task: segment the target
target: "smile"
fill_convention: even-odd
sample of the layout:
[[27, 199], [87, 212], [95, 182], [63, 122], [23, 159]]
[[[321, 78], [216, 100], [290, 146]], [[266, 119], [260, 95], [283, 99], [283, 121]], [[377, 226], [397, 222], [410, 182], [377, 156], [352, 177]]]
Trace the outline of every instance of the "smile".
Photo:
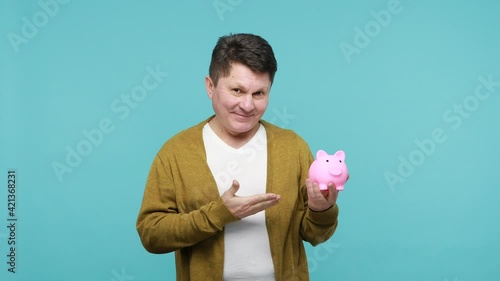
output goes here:
[[253, 115], [244, 115], [236, 113], [233, 113], [235, 117], [236, 120], [241, 121], [247, 121], [252, 118], [253, 118]]

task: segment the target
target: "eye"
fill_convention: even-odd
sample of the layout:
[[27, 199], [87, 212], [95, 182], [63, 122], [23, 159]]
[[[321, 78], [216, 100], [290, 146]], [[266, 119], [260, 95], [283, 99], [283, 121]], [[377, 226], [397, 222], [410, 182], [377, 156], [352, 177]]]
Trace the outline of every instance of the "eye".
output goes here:
[[339, 160], [340, 163], [342, 163], [342, 160]]
[[253, 94], [253, 95], [256, 99], [260, 99], [264, 97], [265, 95], [265, 93], [261, 91], [259, 91], [254, 93]]
[[329, 160], [326, 160], [326, 162], [329, 162]]
[[233, 90], [232, 88], [233, 92], [239, 93], [242, 91], [238, 88], [234, 88]]

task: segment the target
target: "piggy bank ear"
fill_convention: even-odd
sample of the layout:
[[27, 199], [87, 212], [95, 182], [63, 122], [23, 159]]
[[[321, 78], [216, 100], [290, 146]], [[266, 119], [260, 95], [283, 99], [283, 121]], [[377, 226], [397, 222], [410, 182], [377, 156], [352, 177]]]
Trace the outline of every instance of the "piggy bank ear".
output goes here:
[[333, 155], [343, 161], [345, 160], [345, 154], [343, 150], [340, 150], [338, 151]]
[[325, 151], [321, 150], [317, 151], [316, 155], [316, 159], [319, 159], [328, 155]]

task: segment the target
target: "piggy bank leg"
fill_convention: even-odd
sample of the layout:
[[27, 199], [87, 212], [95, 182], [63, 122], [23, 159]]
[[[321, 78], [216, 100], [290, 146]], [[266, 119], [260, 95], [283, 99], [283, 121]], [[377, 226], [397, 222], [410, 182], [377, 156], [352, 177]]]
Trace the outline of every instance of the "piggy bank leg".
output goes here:
[[328, 190], [328, 188], [327, 184], [321, 183], [319, 185], [320, 190]]
[[340, 191], [344, 190], [344, 186], [342, 185], [338, 186], [336, 186], [336, 190]]

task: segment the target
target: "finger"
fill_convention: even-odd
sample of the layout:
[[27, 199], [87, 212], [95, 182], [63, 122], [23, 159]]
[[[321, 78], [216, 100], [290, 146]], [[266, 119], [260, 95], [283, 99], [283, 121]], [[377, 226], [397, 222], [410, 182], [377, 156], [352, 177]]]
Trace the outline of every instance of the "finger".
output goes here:
[[307, 185], [307, 193], [309, 198], [314, 198], [314, 189], [312, 184], [308, 184], [310, 185]]
[[323, 196], [323, 197], [327, 198], [330, 193], [328, 189], [326, 190], [320, 190], [320, 191]]
[[278, 204], [280, 197], [279, 195], [271, 194], [263, 194], [266, 195], [275, 195], [273, 196], [269, 196], [255, 195], [250, 197], [244, 198], [246, 199], [248, 203], [247, 204], [248, 208], [245, 217], [248, 216], [258, 213], [268, 208], [277, 204]]
[[280, 196], [273, 193], [268, 193], [264, 194], [256, 195], [250, 197], [250, 204], [253, 205], [259, 204], [261, 203], [279, 200]]
[[316, 199], [324, 197], [323, 194], [322, 194], [318, 184], [315, 182], [314, 181], [308, 190], [309, 195], [312, 199]]
[[307, 193], [309, 197], [313, 196], [313, 191], [314, 187], [313, 186], [314, 182], [309, 178], [307, 178], [305, 184], [306, 182]]
[[327, 189], [325, 190], [320, 190], [320, 191], [325, 198], [328, 198], [329, 194], [333, 193], [332, 192], [332, 188], [335, 189], [335, 187], [332, 183], [328, 183]]
[[329, 193], [327, 197], [327, 200], [330, 202], [335, 202], [339, 192], [336, 188], [334, 184], [332, 183], [328, 185], [329, 189]]
[[306, 182], [307, 191], [308, 197], [313, 197], [314, 195], [314, 191], [313, 191], [314, 189], [313, 184], [314, 186], [314, 182], [313, 182], [309, 179], [307, 179]]
[[232, 183], [232, 185], [229, 190], [230, 190], [231, 194], [234, 195], [235, 195], [235, 194], [239, 189], [240, 186], [238, 181], [237, 180], [233, 180]]
[[255, 213], [259, 212], [273, 206], [278, 204], [279, 202], [279, 198], [281, 197], [277, 197], [272, 199], [262, 201], [257, 203], [252, 206], [252, 208], [255, 208]]
[[234, 197], [239, 188], [239, 182], [237, 180], [233, 180], [231, 187], [226, 190], [222, 195], [222, 197]]
[[307, 178], [305, 184], [306, 182], [306, 186], [308, 186], [312, 185], [312, 180], [309, 178]]

